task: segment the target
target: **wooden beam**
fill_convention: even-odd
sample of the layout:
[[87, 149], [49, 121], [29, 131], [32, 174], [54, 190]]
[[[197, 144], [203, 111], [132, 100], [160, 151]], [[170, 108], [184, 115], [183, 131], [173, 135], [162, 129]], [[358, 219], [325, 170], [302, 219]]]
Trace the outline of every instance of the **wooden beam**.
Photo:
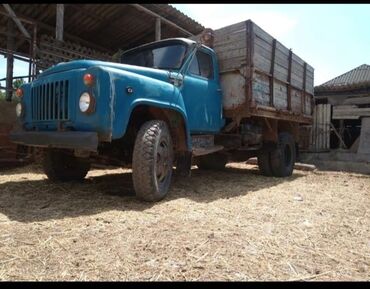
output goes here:
[[342, 105], [344, 106], [333, 106], [333, 112], [332, 119], [357, 119], [364, 116], [370, 116], [370, 108], [359, 108], [355, 106], [351, 107], [352, 106], [346, 106]]
[[168, 20], [160, 15], [146, 8], [139, 4], [128, 4], [131, 5], [139, 10], [146, 12], [146, 13], [158, 18], [158, 17], [164, 22], [176, 28], [184, 33], [189, 36], [193, 36], [194, 35], [190, 32], [181, 27], [169, 20]]
[[155, 41], [159, 41], [161, 38], [161, 18], [159, 17], [156, 18], [155, 27]]
[[358, 97], [348, 98], [345, 100], [344, 100], [343, 104], [370, 104], [370, 95], [368, 96]]
[[63, 37], [64, 19], [64, 4], [56, 4], [56, 39], [60, 41], [63, 41]]
[[334, 134], [335, 133], [338, 138], [340, 142], [340, 147], [343, 148], [347, 149], [347, 147], [344, 141], [341, 136], [336, 129], [334, 125], [330, 122], [330, 125], [333, 130]]
[[[127, 9], [127, 5], [119, 5], [116, 9], [116, 14], [108, 18], [103, 18], [96, 14], [91, 12], [90, 10], [87, 10], [85, 6], [78, 4], [74, 4], [68, 6], [78, 11], [83, 13], [87, 16], [92, 17], [101, 21], [98, 27], [91, 31], [89, 33], [93, 35], [100, 35], [98, 34], [102, 33], [106, 34], [109, 33], [109, 35], [117, 36], [116, 34], [112, 34], [118, 27], [122, 27], [122, 23], [117, 21], [118, 20], [122, 18], [122, 15], [127, 12], [126, 9]], [[130, 28], [126, 27], [124, 28], [128, 29]], [[114, 28], [115, 29], [110, 29], [110, 28]]]
[[[93, 43], [68, 33], [64, 32], [64, 36], [68, 37], [71, 40], [79, 42], [84, 45], [87, 46], [97, 49], [101, 51], [104, 51], [108, 53], [112, 53], [114, 51], [110, 49]], [[40, 29], [44, 29], [50, 32], [54, 32], [55, 31], [55, 27], [51, 26], [40, 21], [34, 20], [26, 16], [22, 15], [18, 12], [18, 18], [22, 21], [27, 22], [25, 23], [36, 24], [39, 28]], [[0, 10], [0, 14], [7, 15], [6, 13]]]
[[31, 37], [30, 35], [25, 28], [18, 17], [16, 15], [12, 9], [9, 4], [3, 4], [3, 6], [13, 20], [21, 31], [26, 37], [27, 39], [31, 39]]

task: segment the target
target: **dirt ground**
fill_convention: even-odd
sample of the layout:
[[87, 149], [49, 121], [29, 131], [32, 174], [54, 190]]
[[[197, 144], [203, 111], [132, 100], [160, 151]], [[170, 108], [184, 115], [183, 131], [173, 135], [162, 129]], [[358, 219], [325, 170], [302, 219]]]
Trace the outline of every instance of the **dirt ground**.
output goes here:
[[349, 173], [294, 171], [294, 175], [284, 179], [260, 176], [256, 166], [232, 163], [222, 172], [204, 172], [194, 168], [190, 179], [174, 180], [169, 197], [158, 203], [144, 203], [135, 199], [131, 181], [131, 171], [122, 169], [90, 171], [86, 180], [82, 183], [51, 184], [36, 165], [0, 172], [0, 280], [370, 280], [370, 176]]

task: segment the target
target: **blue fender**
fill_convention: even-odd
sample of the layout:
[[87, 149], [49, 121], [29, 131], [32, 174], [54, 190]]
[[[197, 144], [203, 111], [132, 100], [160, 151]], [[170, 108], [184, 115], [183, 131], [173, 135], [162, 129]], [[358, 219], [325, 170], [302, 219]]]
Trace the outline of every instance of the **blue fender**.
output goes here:
[[154, 73], [153, 70], [142, 70], [138, 73], [132, 71], [114, 68], [112, 67], [97, 66], [89, 68], [87, 72], [97, 72], [103, 77], [104, 81], [100, 83], [100, 93], [108, 96], [100, 98], [109, 100], [109, 107], [107, 111], [110, 115], [110, 124], [111, 138], [116, 139], [120, 138], [125, 134], [131, 115], [135, 108], [141, 105], [172, 110], [180, 114], [183, 119], [185, 125], [186, 141], [186, 145], [189, 151], [192, 149], [190, 131], [188, 127], [188, 120], [185, 108], [182, 100], [181, 93], [177, 87], [168, 82], [168, 72], [157, 70]]

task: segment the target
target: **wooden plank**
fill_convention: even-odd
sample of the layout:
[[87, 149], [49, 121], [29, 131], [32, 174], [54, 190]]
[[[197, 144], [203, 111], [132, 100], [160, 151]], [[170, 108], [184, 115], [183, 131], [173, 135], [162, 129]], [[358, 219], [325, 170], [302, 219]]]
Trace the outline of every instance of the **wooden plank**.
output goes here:
[[234, 40], [226, 41], [225, 41], [222, 43], [214, 43], [213, 49], [214, 49], [217, 54], [220, 53], [231, 50], [236, 49], [246, 48], [246, 38], [241, 36]]
[[314, 151], [317, 151], [317, 106], [315, 106], [314, 111], [313, 123], [314, 122], [313, 136], [312, 140], [313, 148]]
[[10, 16], [16, 24], [23, 34], [27, 39], [31, 39], [31, 37], [30, 35], [23, 25], [20, 20], [16, 15], [14, 11], [12, 9], [9, 4], [3, 4], [3, 6], [6, 10]]
[[326, 127], [327, 131], [327, 148], [329, 151], [330, 147], [330, 136], [331, 128], [330, 130], [331, 116], [331, 105], [329, 104], [325, 105], [327, 106], [327, 116], [326, 123], [327, 129]]
[[359, 119], [360, 117], [369, 116], [370, 116], [370, 108], [360, 108], [349, 110], [337, 110], [333, 108], [333, 114], [332, 118], [335, 119]]
[[320, 105], [319, 106], [319, 150], [321, 151], [323, 149], [324, 145], [324, 128], [323, 123], [325, 118], [324, 111], [325, 113], [324, 108], [322, 104]]
[[215, 35], [215, 39], [222, 36], [235, 32], [239, 32], [245, 30], [246, 28], [246, 22], [248, 21], [243, 21], [218, 29], [214, 31]]
[[360, 97], [356, 97], [348, 98], [343, 101], [343, 104], [370, 104], [370, 95], [368, 96]]
[[223, 60], [228, 59], [226, 60], [233, 58], [237, 58], [241, 57], [241, 58], [245, 57], [246, 53], [246, 48], [240, 48], [242, 49], [227, 50], [229, 51], [219, 52], [217, 53], [218, 57], [219, 60]]
[[261, 39], [262, 39], [268, 43], [272, 43], [273, 39], [273, 37], [266, 32], [264, 30], [254, 23], [253, 24], [253, 28], [256, 35]]

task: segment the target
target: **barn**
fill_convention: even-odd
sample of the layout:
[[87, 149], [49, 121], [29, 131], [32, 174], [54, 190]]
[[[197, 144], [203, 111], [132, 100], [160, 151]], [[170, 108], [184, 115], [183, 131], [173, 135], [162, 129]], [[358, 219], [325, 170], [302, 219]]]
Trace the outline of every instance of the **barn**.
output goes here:
[[306, 154], [307, 160], [330, 169], [341, 170], [346, 170], [358, 172], [369, 173], [370, 169], [368, 163], [370, 159], [370, 65], [363, 64], [318, 86], [315, 87], [315, 100], [316, 104], [314, 109], [311, 144], [310, 151], [314, 153]]

